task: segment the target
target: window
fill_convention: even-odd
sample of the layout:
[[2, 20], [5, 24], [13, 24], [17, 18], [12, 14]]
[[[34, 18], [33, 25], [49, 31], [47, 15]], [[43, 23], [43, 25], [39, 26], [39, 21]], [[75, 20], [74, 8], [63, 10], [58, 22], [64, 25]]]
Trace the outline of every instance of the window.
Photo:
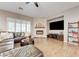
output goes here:
[[22, 32], [26, 32], [26, 24], [22, 24]]
[[16, 23], [16, 32], [21, 32], [21, 24], [20, 23]]
[[15, 32], [15, 23], [13, 22], [8, 22], [8, 31], [13, 32]]
[[8, 27], [8, 31], [11, 32], [15, 32], [15, 19], [11, 18], [7, 18]]
[[30, 33], [31, 31], [31, 26], [30, 22], [27, 22], [27, 32]]
[[13, 32], [26, 32], [30, 33], [31, 31], [31, 25], [30, 21], [28, 21], [16, 19], [16, 22], [15, 19], [11, 18], [8, 18], [8, 31]]

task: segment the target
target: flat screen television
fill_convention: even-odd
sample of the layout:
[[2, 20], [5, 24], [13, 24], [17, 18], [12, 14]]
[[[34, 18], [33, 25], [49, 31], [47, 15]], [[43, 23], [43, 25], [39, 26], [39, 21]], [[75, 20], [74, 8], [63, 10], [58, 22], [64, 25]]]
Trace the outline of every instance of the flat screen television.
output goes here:
[[64, 20], [60, 20], [62, 21], [50, 22], [49, 25], [50, 30], [64, 30]]

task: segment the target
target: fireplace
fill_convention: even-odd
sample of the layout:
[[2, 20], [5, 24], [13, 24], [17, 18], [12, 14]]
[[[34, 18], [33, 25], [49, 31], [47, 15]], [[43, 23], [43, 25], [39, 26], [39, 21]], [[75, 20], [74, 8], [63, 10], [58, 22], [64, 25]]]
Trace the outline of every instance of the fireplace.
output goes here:
[[39, 35], [43, 35], [43, 30], [36, 30], [36, 34]]

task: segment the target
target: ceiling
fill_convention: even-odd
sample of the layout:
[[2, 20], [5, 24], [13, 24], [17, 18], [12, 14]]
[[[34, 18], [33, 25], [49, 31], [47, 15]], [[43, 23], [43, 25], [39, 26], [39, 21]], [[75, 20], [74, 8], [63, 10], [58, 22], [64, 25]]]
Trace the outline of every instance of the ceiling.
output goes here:
[[[35, 6], [33, 2], [28, 3], [30, 4], [25, 4], [25, 2], [0, 2], [0, 9], [12, 12], [18, 13], [23, 15], [30, 16], [35, 18], [36, 16], [36, 18], [41, 17], [49, 17], [64, 11], [70, 9], [70, 8], [78, 6], [79, 4], [78, 2], [38, 2], [39, 6], [38, 8], [36, 7]], [[19, 10], [18, 7], [22, 7], [23, 9], [24, 10]]]

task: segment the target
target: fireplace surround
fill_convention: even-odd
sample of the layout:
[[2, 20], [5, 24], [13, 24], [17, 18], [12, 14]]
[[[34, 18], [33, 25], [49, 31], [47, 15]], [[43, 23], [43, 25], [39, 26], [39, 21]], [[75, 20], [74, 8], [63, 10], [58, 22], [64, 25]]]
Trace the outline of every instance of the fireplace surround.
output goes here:
[[39, 35], [43, 35], [43, 30], [36, 30], [36, 34]]

